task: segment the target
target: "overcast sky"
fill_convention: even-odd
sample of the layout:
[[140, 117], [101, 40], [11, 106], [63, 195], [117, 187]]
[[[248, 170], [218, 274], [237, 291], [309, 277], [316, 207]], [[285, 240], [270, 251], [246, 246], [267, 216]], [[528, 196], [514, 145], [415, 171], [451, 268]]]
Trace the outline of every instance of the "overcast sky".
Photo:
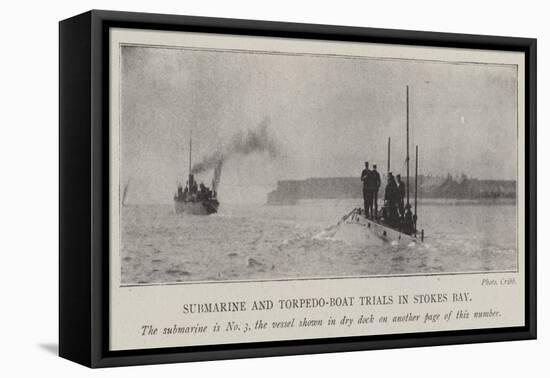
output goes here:
[[[411, 152], [418, 143], [420, 150], [420, 173], [461, 174], [481, 178], [516, 179], [516, 137], [517, 129], [516, 66], [438, 63], [421, 61], [383, 60], [333, 57], [277, 55], [126, 46], [122, 48], [121, 107], [121, 179], [124, 183], [130, 180], [135, 199], [148, 202], [169, 201], [178, 181], [186, 182], [189, 133], [193, 130], [193, 157], [195, 161], [228, 142], [236, 132], [257, 127], [264, 119], [269, 118], [269, 132], [282, 148], [278, 158], [263, 154], [233, 158], [224, 167], [220, 191], [230, 197], [246, 186], [260, 197], [276, 186], [276, 180], [359, 175], [365, 160], [378, 164], [380, 170], [386, 171], [387, 137], [392, 137], [392, 172], [404, 172], [406, 110], [405, 86], [411, 87]], [[211, 171], [198, 178], [210, 183]]]

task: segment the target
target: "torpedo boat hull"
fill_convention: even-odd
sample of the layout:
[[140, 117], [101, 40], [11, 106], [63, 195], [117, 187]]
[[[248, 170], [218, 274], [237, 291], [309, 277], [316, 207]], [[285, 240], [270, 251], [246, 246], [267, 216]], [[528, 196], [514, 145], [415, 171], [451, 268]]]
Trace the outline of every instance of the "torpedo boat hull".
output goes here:
[[176, 213], [185, 213], [195, 215], [208, 215], [216, 213], [218, 209], [219, 203], [213, 200], [201, 201], [186, 201], [174, 200], [175, 209]]

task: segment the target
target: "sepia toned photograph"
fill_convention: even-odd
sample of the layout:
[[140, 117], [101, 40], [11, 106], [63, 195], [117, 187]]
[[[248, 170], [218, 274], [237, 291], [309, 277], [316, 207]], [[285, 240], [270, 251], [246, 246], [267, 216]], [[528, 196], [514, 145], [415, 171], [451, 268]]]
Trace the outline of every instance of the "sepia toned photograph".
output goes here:
[[517, 193], [518, 181], [518, 76], [517, 65], [353, 56], [125, 44], [120, 47], [119, 184], [121, 286], [230, 281], [256, 281], [518, 271]]
[[536, 39], [233, 19], [93, 10], [60, 22], [59, 199], [59, 351], [64, 358], [94, 367], [180, 362], [536, 339]]

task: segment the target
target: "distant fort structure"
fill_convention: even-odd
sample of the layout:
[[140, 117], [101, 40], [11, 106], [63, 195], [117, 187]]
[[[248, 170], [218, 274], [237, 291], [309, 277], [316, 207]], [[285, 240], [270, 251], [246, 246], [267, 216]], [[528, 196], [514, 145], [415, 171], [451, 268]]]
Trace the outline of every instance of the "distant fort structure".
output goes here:
[[[512, 199], [516, 198], [516, 180], [488, 180], [469, 178], [464, 174], [459, 177], [446, 176], [418, 175], [419, 198], [446, 199], [497, 199], [501, 198]], [[303, 180], [284, 180], [278, 181], [276, 189], [267, 195], [267, 204], [294, 204], [303, 199], [331, 199], [362, 198], [362, 183], [359, 177], [328, 177], [326, 178], [310, 178]], [[385, 176], [380, 190], [379, 198], [383, 198], [383, 190], [385, 186]], [[414, 182], [411, 182], [410, 192], [414, 193]]]

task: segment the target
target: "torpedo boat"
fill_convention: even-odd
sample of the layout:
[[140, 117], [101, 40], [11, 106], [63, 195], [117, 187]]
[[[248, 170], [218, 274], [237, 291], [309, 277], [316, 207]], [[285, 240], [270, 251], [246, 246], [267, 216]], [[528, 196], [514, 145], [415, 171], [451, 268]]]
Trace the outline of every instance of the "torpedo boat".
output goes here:
[[217, 213], [219, 205], [217, 197], [217, 187], [220, 180], [221, 170], [221, 162], [214, 168], [214, 176], [211, 189], [201, 183], [199, 187], [194, 176], [191, 163], [192, 159], [192, 137], [190, 137], [189, 150], [189, 171], [187, 184], [184, 189], [180, 183], [174, 196], [175, 213], [184, 213], [196, 215], [208, 215]]

